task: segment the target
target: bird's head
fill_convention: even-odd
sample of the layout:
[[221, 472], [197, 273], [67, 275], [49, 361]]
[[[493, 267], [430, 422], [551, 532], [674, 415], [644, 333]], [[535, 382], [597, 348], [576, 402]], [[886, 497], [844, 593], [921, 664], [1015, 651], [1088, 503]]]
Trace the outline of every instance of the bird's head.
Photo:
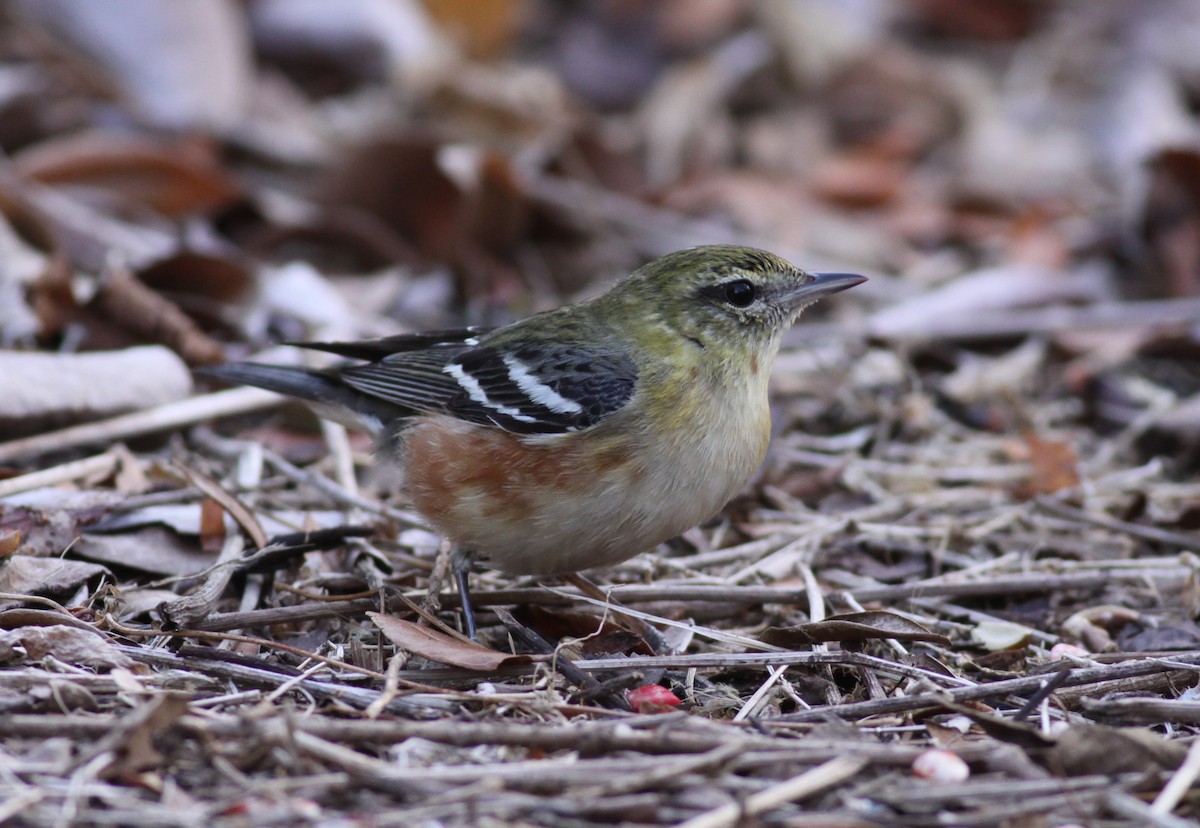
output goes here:
[[696, 347], [721, 352], [774, 352], [782, 336], [804, 308], [828, 294], [844, 290], [866, 281], [865, 277], [851, 274], [806, 272], [770, 252], [736, 245], [713, 245], [687, 249], [662, 256], [639, 269], [605, 297], [622, 303], [624, 315], [642, 314], [644, 322], [672, 330]]

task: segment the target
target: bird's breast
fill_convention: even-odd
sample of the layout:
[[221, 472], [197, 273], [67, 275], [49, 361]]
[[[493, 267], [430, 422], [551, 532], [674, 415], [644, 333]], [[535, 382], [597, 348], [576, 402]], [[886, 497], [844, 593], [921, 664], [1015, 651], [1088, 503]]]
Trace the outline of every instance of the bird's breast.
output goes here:
[[686, 427], [657, 428], [649, 418], [635, 424], [612, 421], [594, 429], [534, 440], [442, 415], [422, 417], [406, 432], [403, 449], [406, 481], [414, 507], [456, 544], [478, 553], [489, 564], [512, 573], [549, 574], [570, 572], [617, 563], [675, 536], [718, 513], [760, 466], [769, 438], [769, 414], [765, 396], [749, 405], [743, 389], [725, 389], [726, 393], [708, 394]]

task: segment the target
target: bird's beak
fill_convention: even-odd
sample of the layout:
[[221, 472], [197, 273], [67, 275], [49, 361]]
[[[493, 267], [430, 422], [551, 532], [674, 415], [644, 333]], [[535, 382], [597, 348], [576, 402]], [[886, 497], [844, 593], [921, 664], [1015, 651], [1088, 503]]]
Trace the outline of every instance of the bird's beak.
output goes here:
[[785, 304], [794, 307], [803, 307], [827, 295], [845, 290], [867, 281], [866, 277], [857, 274], [839, 273], [811, 273], [813, 280], [789, 292], [784, 299]]

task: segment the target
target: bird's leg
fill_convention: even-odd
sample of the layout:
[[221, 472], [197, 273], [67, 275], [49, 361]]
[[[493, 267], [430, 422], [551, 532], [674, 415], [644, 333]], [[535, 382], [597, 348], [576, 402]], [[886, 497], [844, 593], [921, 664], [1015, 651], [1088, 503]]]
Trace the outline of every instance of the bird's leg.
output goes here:
[[468, 636], [472, 641], [478, 641], [476, 621], [469, 593], [469, 575], [474, 555], [473, 553], [456, 546], [453, 551], [452, 556], [454, 577], [458, 590], [462, 610]]

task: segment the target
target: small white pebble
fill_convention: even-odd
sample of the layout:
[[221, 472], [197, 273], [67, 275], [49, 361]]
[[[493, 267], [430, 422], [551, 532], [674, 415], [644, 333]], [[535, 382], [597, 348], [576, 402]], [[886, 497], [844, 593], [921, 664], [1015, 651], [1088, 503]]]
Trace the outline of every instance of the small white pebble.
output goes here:
[[1054, 645], [1049, 652], [1049, 658], [1053, 661], [1069, 658], [1086, 658], [1091, 654], [1086, 649], [1074, 644], [1060, 642]]
[[965, 734], [969, 732], [973, 724], [972, 720], [966, 716], [962, 715], [954, 715], [941, 722], [942, 726], [956, 730], [960, 733]]
[[912, 772], [914, 776], [937, 783], [960, 783], [965, 781], [969, 778], [970, 772], [967, 763], [956, 754], [950, 751], [938, 749], [930, 749], [919, 755], [914, 761], [912, 767]]

